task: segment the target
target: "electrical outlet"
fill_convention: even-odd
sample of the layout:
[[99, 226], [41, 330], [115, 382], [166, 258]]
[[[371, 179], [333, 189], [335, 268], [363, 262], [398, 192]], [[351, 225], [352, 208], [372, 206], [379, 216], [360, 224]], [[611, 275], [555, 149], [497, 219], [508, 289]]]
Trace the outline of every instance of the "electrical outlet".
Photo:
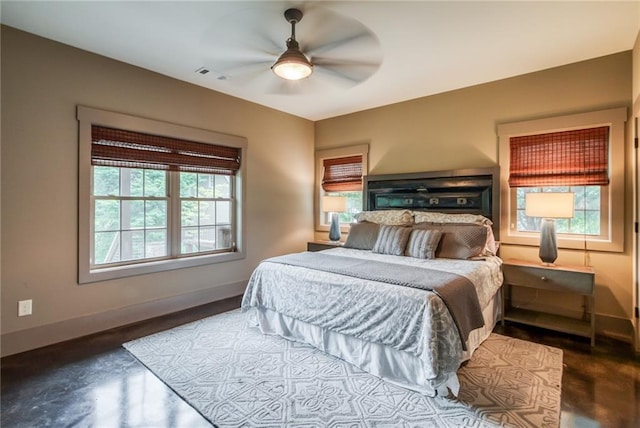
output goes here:
[[31, 315], [32, 313], [32, 300], [30, 299], [28, 300], [23, 300], [18, 302], [18, 316], [24, 316]]

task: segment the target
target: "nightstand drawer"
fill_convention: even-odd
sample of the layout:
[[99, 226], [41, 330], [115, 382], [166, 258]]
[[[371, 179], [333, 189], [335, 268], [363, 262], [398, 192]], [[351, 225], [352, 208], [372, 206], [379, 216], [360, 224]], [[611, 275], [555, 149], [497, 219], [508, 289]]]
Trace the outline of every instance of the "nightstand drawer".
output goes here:
[[517, 266], [506, 264], [503, 267], [503, 271], [505, 282], [511, 285], [564, 292], [576, 293], [584, 295], [594, 295], [594, 273], [576, 271], [560, 270], [556, 270], [547, 267]]

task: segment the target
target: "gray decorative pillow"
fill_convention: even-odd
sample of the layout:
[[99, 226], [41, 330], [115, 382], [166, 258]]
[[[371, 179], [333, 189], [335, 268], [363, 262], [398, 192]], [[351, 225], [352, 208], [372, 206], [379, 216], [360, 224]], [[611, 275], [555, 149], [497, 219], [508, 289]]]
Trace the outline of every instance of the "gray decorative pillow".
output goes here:
[[344, 245], [345, 248], [350, 248], [366, 250], [372, 250], [376, 242], [380, 226], [379, 224], [367, 222], [362, 222], [360, 223], [352, 223]]
[[436, 253], [436, 257], [458, 259], [469, 259], [481, 256], [483, 255], [487, 240], [487, 229], [483, 225], [467, 224], [442, 224], [439, 229], [443, 232], [439, 247]]
[[408, 242], [405, 253], [407, 256], [425, 259], [431, 259], [435, 258], [435, 254], [442, 235], [442, 231], [434, 229], [430, 230], [422, 229], [414, 229], [411, 233]]
[[410, 235], [412, 230], [410, 227], [386, 225], [381, 225], [375, 244], [372, 250], [375, 253], [387, 254], [401, 256], [403, 255]]

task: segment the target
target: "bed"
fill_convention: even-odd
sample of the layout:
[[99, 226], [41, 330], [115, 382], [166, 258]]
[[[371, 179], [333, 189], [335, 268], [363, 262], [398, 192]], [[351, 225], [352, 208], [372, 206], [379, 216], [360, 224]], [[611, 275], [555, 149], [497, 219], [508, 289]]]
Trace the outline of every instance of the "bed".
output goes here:
[[365, 210], [357, 216], [357, 222], [352, 224], [344, 246], [314, 253], [306, 252], [275, 257], [262, 261], [252, 274], [242, 301], [242, 309], [255, 313], [255, 320], [262, 332], [309, 344], [390, 382], [429, 396], [457, 394], [459, 389], [457, 369], [490, 334], [499, 316], [502, 278], [501, 261], [497, 255], [499, 197], [497, 168], [478, 169], [364, 177]]

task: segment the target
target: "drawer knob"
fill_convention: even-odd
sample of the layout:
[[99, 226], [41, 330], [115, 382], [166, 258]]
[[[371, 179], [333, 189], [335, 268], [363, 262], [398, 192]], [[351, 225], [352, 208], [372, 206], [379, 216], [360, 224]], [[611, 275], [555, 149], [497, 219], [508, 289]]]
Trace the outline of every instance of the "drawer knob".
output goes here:
[[540, 279], [543, 281], [547, 281], [547, 277], [543, 276], [542, 275]]

